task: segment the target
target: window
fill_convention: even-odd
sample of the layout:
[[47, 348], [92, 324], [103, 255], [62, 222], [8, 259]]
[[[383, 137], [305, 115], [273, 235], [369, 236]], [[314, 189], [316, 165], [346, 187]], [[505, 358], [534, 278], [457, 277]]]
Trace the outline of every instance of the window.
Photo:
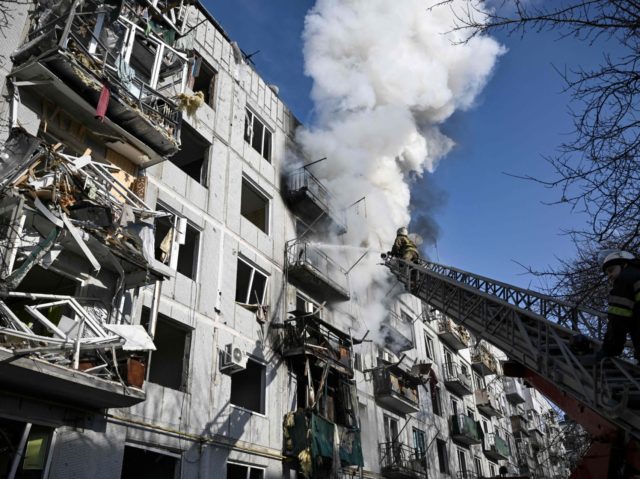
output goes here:
[[247, 180], [243, 177], [241, 195], [241, 215], [265, 233], [269, 235], [269, 199], [263, 194]]
[[183, 123], [181, 129], [181, 143], [180, 150], [168, 159], [190, 177], [201, 184], [206, 186], [207, 182], [207, 177], [208, 153], [210, 144], [192, 128], [188, 124]]
[[384, 415], [383, 418], [384, 422], [384, 426], [385, 442], [389, 443], [398, 441], [399, 430], [398, 426], [398, 422], [396, 419], [386, 415]]
[[425, 339], [425, 344], [426, 354], [427, 358], [433, 361], [435, 356], [434, 353], [434, 345], [433, 340], [425, 331], [424, 335]]
[[452, 415], [456, 416], [457, 417], [460, 412], [459, 409], [459, 404], [457, 400], [453, 397], [450, 397], [451, 409]]
[[426, 440], [424, 431], [413, 427], [413, 445], [416, 451], [416, 455], [418, 459], [422, 459], [426, 452]]
[[438, 457], [439, 471], [443, 473], [448, 474], [449, 472], [448, 453], [447, 449], [447, 445], [445, 441], [440, 439], [436, 439]]
[[364, 368], [362, 354], [360, 353], [355, 353], [354, 356], [354, 368], [359, 371], [362, 372]]
[[[192, 330], [186, 327], [164, 315], [159, 313], [153, 340], [157, 350], [152, 352], [149, 366], [148, 381], [168, 388], [185, 391], [187, 387], [189, 361]], [[144, 306], [140, 323], [148, 329], [150, 310]]]
[[461, 473], [462, 478], [466, 479], [468, 478], [468, 474], [466, 462], [466, 456], [465, 452], [461, 449], [457, 449], [457, 453], [458, 459], [459, 470], [462, 474]]
[[244, 140], [248, 143], [267, 161], [271, 163], [272, 134], [270, 130], [259, 120], [255, 114], [246, 108]]
[[490, 476], [493, 477], [495, 477], [497, 475], [496, 472], [496, 468], [494, 464], [490, 463], [489, 464]]
[[174, 455], [153, 450], [129, 445], [125, 445], [123, 462], [122, 466], [121, 479], [178, 479], [180, 476], [180, 458]]
[[243, 260], [238, 259], [237, 266], [236, 293], [236, 302], [247, 304], [263, 304], [265, 298], [265, 294], [267, 283], [267, 276]]
[[199, 91], [203, 93], [204, 97], [204, 102], [212, 108], [215, 108], [215, 101], [217, 72], [205, 62], [203, 61], [202, 57], [196, 55], [192, 61], [188, 80], [188, 84], [194, 93]]
[[434, 415], [442, 416], [441, 393], [440, 388], [432, 384], [430, 389], [431, 395], [432, 407]]
[[488, 422], [484, 419], [482, 419], [482, 426], [485, 433], [486, 434], [490, 433], [489, 432]]
[[264, 479], [264, 469], [248, 466], [237, 464], [227, 463], [227, 479]]
[[484, 475], [482, 464], [482, 462], [480, 458], [476, 456], [475, 458], [474, 456], [475, 471], [478, 477], [483, 477]]
[[[196, 280], [200, 238], [200, 231], [187, 222], [186, 218], [178, 218], [174, 216], [165, 216], [156, 218], [155, 223], [155, 258], [174, 269], [179, 273], [191, 279]], [[158, 206], [157, 211], [167, 211], [162, 206]]]
[[[53, 428], [22, 422], [0, 418], [0, 478], [8, 477], [15, 459], [19, 458], [15, 479], [40, 479], [46, 477], [53, 433]], [[22, 442], [26, 437], [26, 442]]]
[[250, 359], [247, 362], [246, 369], [235, 373], [231, 377], [231, 396], [230, 400], [231, 404], [235, 405], [260, 414], [265, 414], [266, 369], [264, 365]]
[[485, 389], [485, 385], [484, 380], [481, 376], [475, 373], [474, 374], [475, 385], [476, 389]]

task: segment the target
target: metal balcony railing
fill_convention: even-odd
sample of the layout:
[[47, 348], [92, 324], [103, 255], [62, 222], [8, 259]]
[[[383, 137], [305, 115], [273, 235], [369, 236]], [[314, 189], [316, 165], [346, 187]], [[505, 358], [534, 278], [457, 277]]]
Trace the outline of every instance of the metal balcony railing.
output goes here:
[[465, 371], [460, 365], [453, 362], [445, 363], [443, 370], [443, 380], [446, 387], [455, 394], [462, 396], [472, 394], [473, 391], [471, 374], [467, 370]]
[[389, 477], [418, 478], [425, 478], [427, 475], [425, 465], [425, 452], [399, 442], [384, 442], [379, 444], [379, 453], [382, 476]]
[[374, 386], [374, 392], [376, 401], [384, 407], [395, 412], [402, 414], [409, 414], [417, 412], [419, 408], [418, 384], [419, 380], [403, 371], [398, 367], [382, 365], [372, 371]]
[[450, 416], [450, 430], [452, 439], [457, 442], [468, 446], [468, 445], [482, 444], [482, 430], [479, 422], [475, 421], [473, 417], [463, 414], [459, 414]]
[[503, 378], [504, 382], [504, 390], [506, 399], [510, 402], [515, 405], [524, 403], [526, 400], [525, 394], [524, 387], [521, 383], [513, 378], [507, 377]]
[[475, 397], [477, 409], [481, 411], [484, 414], [490, 417], [501, 417], [502, 415], [500, 405], [495, 396], [492, 392], [486, 389], [476, 389], [475, 392]]
[[492, 460], [497, 461], [505, 460], [509, 457], [510, 453], [509, 446], [506, 440], [496, 433], [492, 433], [485, 436], [484, 445], [484, 452], [487, 457]]
[[411, 322], [405, 320], [395, 313], [390, 310], [387, 316], [381, 326], [381, 331], [385, 337], [385, 341], [392, 344], [390, 348], [397, 352], [401, 352], [413, 348], [414, 344], [413, 339], [413, 326]]
[[442, 341], [444, 342], [456, 351], [467, 348], [469, 346], [470, 336], [467, 330], [463, 327], [457, 325], [446, 316], [443, 316], [437, 320], [438, 334]]
[[302, 284], [312, 294], [316, 297], [321, 297], [327, 299], [349, 299], [349, 283], [347, 271], [323, 251], [311, 243], [295, 240], [287, 243], [286, 250], [286, 265], [289, 278]]
[[484, 376], [490, 375], [498, 373], [498, 363], [495, 357], [485, 345], [481, 344], [471, 349], [471, 362], [473, 369]]

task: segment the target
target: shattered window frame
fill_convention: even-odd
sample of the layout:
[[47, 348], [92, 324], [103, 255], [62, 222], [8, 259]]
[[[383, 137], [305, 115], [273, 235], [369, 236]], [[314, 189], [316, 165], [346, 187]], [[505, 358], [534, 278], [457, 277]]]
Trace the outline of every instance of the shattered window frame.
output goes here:
[[427, 359], [429, 359], [433, 361], [435, 360], [435, 355], [434, 342], [432, 337], [425, 331], [424, 330], [425, 346], [425, 351]]
[[271, 129], [267, 127], [266, 123], [259, 118], [254, 112], [247, 107], [245, 111], [244, 140], [268, 162], [272, 163], [273, 135]]
[[[245, 259], [238, 257], [237, 261], [236, 282], [236, 287], [235, 302], [240, 304], [251, 305], [259, 304], [251, 301], [257, 299], [261, 304], [265, 304], [265, 300], [267, 296], [267, 290], [269, 282], [269, 275], [265, 272]], [[239, 296], [239, 287], [244, 285], [240, 285], [239, 282], [241, 279], [239, 273], [241, 264], [249, 268], [250, 268], [249, 277], [246, 287], [246, 291], [244, 295], [244, 301]], [[262, 290], [262, 294], [257, 297], [252, 298], [251, 294], [254, 290], [254, 281], [256, 273], [264, 277], [264, 284]]]
[[[194, 50], [194, 56], [190, 64], [190, 70], [188, 74], [188, 85], [194, 93], [202, 90], [204, 97], [204, 102], [210, 107], [215, 110], [216, 106], [216, 102], [218, 85], [218, 71], [203, 58], [205, 57]], [[204, 81], [207, 85], [205, 91], [196, 87]], [[198, 61], [201, 62], [197, 68], [197, 75], [193, 76], [193, 72]], [[203, 72], [208, 79], [202, 78]]]
[[[230, 476], [229, 466], [233, 466], [239, 468], [246, 468], [245, 478], [241, 479], [265, 479], [265, 474], [266, 468], [245, 464], [238, 463], [231, 461], [227, 461], [227, 466], [226, 479], [236, 479], [237, 476]], [[240, 470], [235, 472], [240, 473]]]
[[[156, 260], [168, 266], [185, 277], [193, 281], [198, 281], [199, 277], [199, 264], [202, 242], [202, 230], [192, 223], [185, 217], [181, 217], [163, 201], [158, 200], [156, 204], [156, 211], [162, 211], [170, 214], [168, 216], [156, 218], [154, 228], [154, 256]], [[180, 252], [183, 246], [186, 246], [187, 234], [190, 228], [196, 233], [197, 237], [193, 251], [192, 276], [186, 274], [178, 269], [180, 265]], [[161, 245], [173, 230], [173, 235], [170, 241], [170, 246], [168, 260], [157, 256], [163, 251]], [[161, 239], [159, 236], [159, 224], [167, 219], [169, 227], [165, 235]], [[179, 230], [181, 221], [185, 223], [184, 236], [184, 240], [180, 244], [180, 234]], [[163, 224], [163, 231], [167, 225]]]

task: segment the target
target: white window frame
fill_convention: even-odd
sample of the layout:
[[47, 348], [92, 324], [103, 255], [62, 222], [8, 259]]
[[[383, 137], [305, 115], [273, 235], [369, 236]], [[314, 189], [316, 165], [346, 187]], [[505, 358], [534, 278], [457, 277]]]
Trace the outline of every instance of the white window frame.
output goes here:
[[265, 283], [264, 288], [262, 294], [262, 301], [264, 305], [267, 295], [269, 280], [269, 275], [260, 268], [259, 268], [254, 264], [240, 256], [237, 257], [238, 261], [240, 261], [251, 268], [251, 272], [245, 300], [249, 299], [242, 304], [257, 304], [251, 302], [252, 298], [248, 298], [253, 288], [252, 287], [256, 271], [261, 274], [265, 277]]
[[247, 468], [247, 474], [246, 479], [249, 479], [252, 468], [253, 469], [259, 470], [263, 472], [263, 479], [267, 478], [266, 477], [266, 468], [264, 467], [258, 466], [251, 464], [247, 464], [231, 460], [227, 460], [227, 465], [230, 464]]
[[[273, 141], [274, 133], [260, 117], [252, 110], [248, 107], [245, 107], [245, 121], [248, 123], [248, 127], [245, 123], [245, 127], [248, 131], [250, 137], [246, 139], [246, 132], [243, 132], [243, 136], [246, 142], [267, 162], [272, 163], [273, 151]], [[254, 121], [258, 121], [262, 126], [264, 131], [263, 132], [262, 142], [260, 152], [253, 147], [254, 129]], [[271, 138], [270, 147], [268, 154], [268, 158], [264, 155], [265, 147], [266, 132], [269, 132]]]
[[428, 331], [424, 331], [425, 345], [426, 357], [432, 361], [435, 361], [435, 345], [433, 339], [427, 332]]

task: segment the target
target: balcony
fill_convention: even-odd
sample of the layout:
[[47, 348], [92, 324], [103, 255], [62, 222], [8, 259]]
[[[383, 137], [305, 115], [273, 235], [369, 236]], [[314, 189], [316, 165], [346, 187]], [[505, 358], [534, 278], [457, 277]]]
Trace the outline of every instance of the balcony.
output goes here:
[[471, 376], [467, 369], [456, 363], [448, 363], [444, 365], [444, 370], [443, 381], [446, 388], [455, 395], [462, 396], [469, 395], [473, 393]]
[[[39, 105], [44, 104], [42, 114], [51, 124], [59, 108], [80, 125], [88, 125], [95, 132], [118, 143], [122, 136], [139, 151], [133, 156], [140, 165], [174, 154], [179, 148], [182, 117], [180, 102], [184, 100], [188, 63], [186, 54], [173, 47], [176, 38], [175, 31], [161, 18], [157, 18], [154, 9], [148, 10], [150, 23], [136, 14], [135, 4], [125, 0], [120, 10], [110, 10], [109, 4], [94, 0], [74, 3], [71, 9], [58, 14], [44, 8], [35, 13], [48, 21], [41, 25], [35, 22], [24, 44], [13, 54], [14, 68], [11, 75], [16, 81], [34, 82], [20, 87], [23, 98], [29, 96], [39, 99], [30, 102]], [[105, 118], [101, 122], [95, 119], [103, 113]], [[152, 32], [145, 30], [147, 24], [152, 24]]]
[[471, 366], [477, 373], [483, 376], [498, 374], [498, 363], [494, 356], [485, 345], [481, 344], [472, 349], [471, 354]]
[[469, 334], [465, 328], [457, 325], [452, 321], [443, 315], [437, 322], [438, 330], [438, 334], [441, 340], [455, 351], [468, 348], [470, 339]]
[[521, 414], [517, 414], [510, 416], [510, 420], [513, 434], [518, 437], [522, 437], [524, 436], [529, 437], [529, 431], [528, 424], [526, 418]]
[[462, 445], [467, 446], [481, 444], [483, 440], [483, 435], [480, 424], [471, 417], [463, 414], [453, 415], [450, 418], [450, 431], [452, 440]]
[[285, 197], [291, 209], [307, 224], [315, 224], [321, 229], [329, 229], [340, 235], [347, 232], [346, 221], [344, 212], [338, 209], [335, 204], [335, 199], [322, 183], [304, 167], [296, 170], [289, 174], [286, 182], [287, 186]]
[[411, 322], [404, 319], [398, 315], [391, 311], [390, 311], [381, 325], [380, 330], [381, 335], [384, 339], [385, 345], [386, 346], [397, 354], [404, 351], [414, 348], [413, 337], [413, 326]]
[[413, 375], [397, 366], [381, 361], [378, 368], [372, 371], [373, 376], [374, 392], [376, 402], [383, 407], [399, 414], [411, 414], [419, 411], [418, 386], [423, 380], [419, 377]]
[[336, 328], [314, 316], [305, 315], [303, 311], [301, 316], [284, 322], [284, 339], [282, 345], [282, 355], [286, 358], [294, 358], [298, 356], [312, 356], [327, 362], [335, 369], [349, 377], [353, 377], [352, 360], [352, 351], [349, 336]]
[[494, 433], [495, 434], [488, 434], [484, 440], [483, 451], [486, 457], [491, 460], [496, 461], [507, 460], [510, 454], [508, 443], [498, 435]]
[[331, 300], [344, 301], [350, 299], [349, 284], [347, 272], [323, 251], [310, 243], [297, 241], [287, 242], [286, 251], [286, 265], [289, 282], [300, 287], [319, 300]]
[[524, 390], [524, 386], [518, 381], [513, 378], [505, 377], [504, 380], [504, 390], [506, 399], [512, 404], [515, 405], [521, 404], [526, 402], [526, 394]]
[[530, 432], [529, 436], [532, 449], [536, 452], [545, 447], [544, 441], [544, 437], [543, 433], [539, 430], [535, 428], [532, 428], [528, 431]]
[[475, 391], [475, 397], [477, 409], [483, 414], [488, 417], [502, 417], [500, 406], [496, 398], [493, 393], [485, 389], [480, 389]]
[[390, 479], [406, 479], [427, 478], [427, 473], [425, 467], [425, 454], [419, 450], [398, 442], [387, 442], [379, 444], [379, 452], [381, 471], [382, 477]]

